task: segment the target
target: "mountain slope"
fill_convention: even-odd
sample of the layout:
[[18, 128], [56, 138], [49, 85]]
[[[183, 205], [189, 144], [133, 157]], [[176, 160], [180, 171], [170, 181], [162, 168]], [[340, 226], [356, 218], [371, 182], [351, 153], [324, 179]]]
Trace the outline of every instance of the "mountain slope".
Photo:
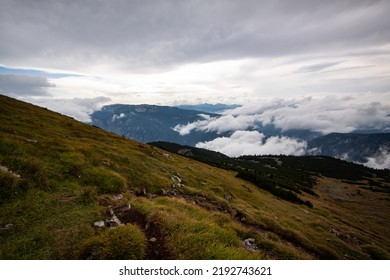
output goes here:
[[[347, 182], [353, 183], [361, 181], [365, 181], [365, 187], [378, 192], [389, 193], [390, 189], [387, 188], [387, 184], [390, 183], [390, 172], [387, 170], [373, 170], [361, 165], [326, 156], [300, 156], [302, 157], [280, 155], [276, 156], [243, 156], [236, 158], [230, 158], [220, 153], [203, 149], [178, 145], [178, 144], [163, 142], [154, 142], [150, 144], [174, 153], [180, 154], [217, 167], [229, 170], [233, 170], [237, 172], [237, 177], [243, 178], [256, 184], [258, 187], [268, 191], [278, 197], [294, 203], [312, 206], [311, 202], [302, 200], [298, 195], [304, 193], [317, 195], [314, 189], [317, 178], [322, 176]], [[378, 176], [381, 180], [377, 180]]]
[[342, 158], [352, 161], [359, 162], [366, 162], [368, 157], [372, 157], [377, 155], [381, 149], [388, 151], [390, 151], [390, 133], [363, 134], [349, 133], [332, 133], [309, 141], [308, 148], [314, 150], [313, 154], [318, 154]]
[[[101, 110], [94, 112], [91, 116], [92, 124], [120, 135], [145, 143], [155, 141], [163, 141], [176, 142], [185, 145], [194, 145], [199, 142], [204, 141], [209, 141], [217, 137], [216, 133], [196, 131], [192, 132], [191, 135], [181, 135], [173, 129], [178, 125], [190, 123], [204, 119], [199, 115], [203, 112], [189, 110], [185, 110], [173, 107], [166, 106], [146, 105], [128, 105], [116, 104], [104, 106]], [[207, 113], [211, 117], [219, 115]]]
[[[133, 141], [36, 106], [0, 96], [0, 241], [0, 259], [263, 259], [332, 259], [353, 259], [388, 258], [390, 249], [389, 198], [387, 193], [371, 191], [366, 180], [347, 182], [322, 176], [317, 178], [314, 189], [318, 196], [302, 194], [301, 198], [312, 201], [313, 208], [279, 199], [268, 192], [251, 183], [236, 177], [237, 172], [219, 169], [154, 147]], [[378, 174], [374, 179], [388, 187]]]

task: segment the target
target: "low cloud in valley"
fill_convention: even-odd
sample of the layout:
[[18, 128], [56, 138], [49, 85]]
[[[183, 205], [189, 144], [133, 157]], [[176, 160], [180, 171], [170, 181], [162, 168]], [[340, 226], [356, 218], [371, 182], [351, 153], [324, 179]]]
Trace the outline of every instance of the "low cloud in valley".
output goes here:
[[243, 155], [265, 155], [270, 154], [299, 155], [303, 155], [306, 151], [306, 142], [286, 137], [282, 137], [276, 136], [268, 138], [265, 138], [264, 134], [257, 131], [236, 131], [229, 137], [220, 137], [211, 141], [198, 143], [196, 147], [220, 152], [232, 157], [237, 157]]

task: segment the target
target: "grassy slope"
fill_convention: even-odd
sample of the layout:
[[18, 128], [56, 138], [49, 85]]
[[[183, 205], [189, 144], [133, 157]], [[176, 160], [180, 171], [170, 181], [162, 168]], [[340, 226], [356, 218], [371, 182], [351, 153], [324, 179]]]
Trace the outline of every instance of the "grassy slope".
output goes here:
[[[182, 259], [249, 259], [274, 258], [278, 259], [349, 258], [356, 259], [389, 258], [390, 246], [390, 216], [388, 194], [378, 193], [334, 179], [320, 178], [316, 191], [320, 197], [306, 195], [302, 198], [313, 202], [313, 209], [281, 200], [247, 182], [235, 177], [235, 172], [223, 170], [143, 144], [138, 143], [81, 123], [56, 113], [5, 97], [0, 96], [0, 259], [74, 259], [83, 258], [122, 259], [126, 258], [143, 259], [161, 258]], [[94, 221], [111, 219], [110, 208], [125, 226], [98, 229], [93, 226]], [[241, 242], [247, 238], [254, 238], [257, 250], [251, 251], [245, 248]]]

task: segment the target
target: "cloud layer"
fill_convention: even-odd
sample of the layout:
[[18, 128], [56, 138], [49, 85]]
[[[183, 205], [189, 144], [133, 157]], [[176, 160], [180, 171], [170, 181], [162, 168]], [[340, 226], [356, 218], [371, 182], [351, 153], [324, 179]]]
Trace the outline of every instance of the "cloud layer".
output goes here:
[[20, 98], [23, 100], [31, 103], [63, 114], [74, 118], [80, 121], [89, 123], [91, 121], [90, 114], [99, 109], [105, 104], [111, 100], [108, 97], [100, 96], [92, 98], [73, 98], [69, 99], [63, 98]]
[[364, 163], [362, 163], [368, 167], [378, 169], [390, 169], [390, 150], [383, 147], [378, 151], [378, 153], [377, 154], [367, 158], [367, 162]]
[[193, 130], [210, 131], [214, 131], [218, 133], [222, 133], [231, 131], [242, 130], [270, 125], [274, 126], [282, 131], [295, 130], [308, 130], [325, 134], [333, 132], [347, 133], [353, 131], [370, 130], [375, 131], [390, 132], [390, 94], [363, 94], [361, 95], [336, 96], [318, 97], [306, 97], [290, 99], [281, 99], [265, 100], [228, 111], [223, 116], [206, 119], [184, 125], [175, 126], [175, 130], [184, 135], [189, 133]]
[[[47, 93], [59, 98], [89, 98], [104, 95], [119, 103], [148, 103], [169, 105], [176, 104], [219, 103], [244, 104], [259, 98], [291, 98], [302, 95], [319, 96], [346, 94], [389, 93], [390, 89], [390, 2], [383, 0], [330, 1], [314, 0], [283, 0], [247, 1], [221, 0], [199, 1], [194, 0], [138, 1], [113, 0], [59, 1], [42, 0], [38, 1], [2, 0], [0, 12], [0, 67], [32, 69], [49, 79], [48, 83], [56, 87], [41, 84], [30, 84], [30, 96]], [[68, 73], [61, 76], [52, 73]], [[25, 86], [23, 93], [29, 92]]]
[[275, 137], [265, 138], [264, 134], [257, 131], [236, 131], [229, 137], [220, 137], [208, 142], [202, 142], [197, 144], [196, 147], [217, 151], [232, 157], [237, 157], [243, 155], [265, 155], [269, 154], [300, 155], [305, 154], [307, 144], [306, 142], [286, 137]]
[[0, 74], [0, 93], [15, 97], [24, 96], [43, 96], [48, 95], [48, 88], [56, 86], [49, 82], [45, 77], [37, 76], [26, 75], [4, 74]]
[[110, 65], [129, 70], [144, 69], [194, 61], [202, 62], [249, 57], [271, 57], [341, 50], [381, 45], [389, 43], [390, 35], [388, 13], [390, 9], [390, 2], [373, 0], [341, 1], [304, 0], [294, 1], [247, 1], [243, 2], [222, 0], [202, 1], [124, 1], [120, 0], [108, 1], [39, 1], [3, 0], [0, 15], [1, 51], [0, 60], [7, 64], [14, 63], [21, 64], [31, 63], [37, 66], [53, 68], [102, 69]]

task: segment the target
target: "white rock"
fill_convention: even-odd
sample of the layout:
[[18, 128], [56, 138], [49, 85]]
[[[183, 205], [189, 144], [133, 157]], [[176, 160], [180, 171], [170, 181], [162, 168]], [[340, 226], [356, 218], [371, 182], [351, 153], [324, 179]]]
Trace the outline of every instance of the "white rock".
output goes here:
[[123, 194], [119, 194], [117, 195], [113, 195], [113, 199], [119, 201], [117, 200], [122, 200], [124, 198]]
[[94, 223], [94, 227], [103, 228], [105, 227], [105, 222], [103, 221], [97, 221], [95, 222]]

